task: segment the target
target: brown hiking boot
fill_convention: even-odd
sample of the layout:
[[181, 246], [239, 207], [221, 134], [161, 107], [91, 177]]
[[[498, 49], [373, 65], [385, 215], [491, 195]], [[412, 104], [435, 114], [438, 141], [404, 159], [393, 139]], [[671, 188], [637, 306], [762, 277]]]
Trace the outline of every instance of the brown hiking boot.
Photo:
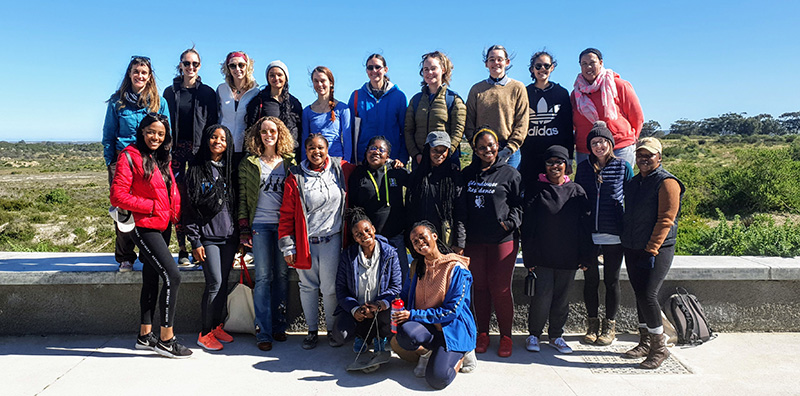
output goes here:
[[639, 344], [622, 355], [623, 358], [627, 358], [631, 359], [640, 358], [648, 356], [650, 349], [650, 340], [648, 330], [645, 328], [639, 328], [640, 337]]
[[597, 339], [600, 327], [600, 322], [599, 318], [587, 318], [587, 329], [586, 334], [582, 337], [582, 342], [586, 344], [594, 344]]
[[616, 338], [615, 325], [615, 320], [604, 319], [601, 334], [597, 338], [595, 344], [600, 346], [604, 346], [611, 345]]
[[638, 366], [643, 369], [656, 369], [671, 355], [666, 345], [666, 341], [667, 337], [663, 334], [650, 334], [650, 349], [649, 353], [644, 361]]

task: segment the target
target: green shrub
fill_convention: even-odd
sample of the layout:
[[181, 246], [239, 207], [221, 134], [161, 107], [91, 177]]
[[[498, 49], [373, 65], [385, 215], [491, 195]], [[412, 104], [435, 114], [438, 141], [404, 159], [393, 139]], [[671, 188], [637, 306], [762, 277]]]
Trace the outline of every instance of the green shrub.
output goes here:
[[0, 210], [5, 211], [19, 211], [25, 208], [30, 207], [32, 203], [28, 200], [18, 199], [12, 198], [0, 197]]
[[69, 202], [70, 198], [69, 194], [62, 188], [56, 188], [40, 196], [40, 200], [46, 203], [51, 204], [63, 204]]
[[21, 242], [25, 242], [29, 241], [33, 239], [35, 235], [35, 230], [29, 225], [25, 225], [19, 222], [12, 222], [7, 225], [0, 233], [0, 241], [5, 242], [16, 241]]

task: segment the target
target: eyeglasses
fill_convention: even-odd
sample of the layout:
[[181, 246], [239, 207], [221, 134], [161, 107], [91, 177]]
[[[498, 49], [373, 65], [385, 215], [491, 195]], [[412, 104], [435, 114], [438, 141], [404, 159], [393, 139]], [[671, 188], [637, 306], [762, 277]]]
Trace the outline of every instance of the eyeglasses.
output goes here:
[[550, 166], [550, 167], [563, 165], [564, 163], [565, 165], [566, 161], [561, 159], [556, 159], [558, 160], [547, 160], [545, 163], [546, 166]]
[[185, 61], [181, 62], [184, 67], [188, 67], [193, 66], [191, 67], [197, 68], [200, 66], [200, 62], [196, 62]]
[[591, 147], [595, 147], [608, 145], [608, 140], [606, 139], [600, 139], [602, 140], [592, 141], [591, 143]]
[[489, 145], [484, 146], [480, 146], [476, 147], [476, 150], [480, 152], [485, 152], [496, 148], [497, 146], [498, 145], [494, 143]]
[[386, 148], [380, 147], [374, 145], [368, 147], [368, 151], [373, 152], [371, 151], [376, 151], [382, 154], [386, 153], [388, 151]]
[[367, 65], [366, 68], [369, 71], [380, 71], [383, 67], [384, 66], [374, 65]]
[[449, 150], [447, 147], [443, 147], [441, 148], [431, 148], [430, 151], [433, 154], [437, 156], [441, 156], [446, 154]]
[[243, 63], [230, 63], [227, 65], [229, 69], [233, 70], [234, 69], [246, 69], [247, 65], [248, 64], [241, 62]]
[[544, 69], [545, 70], [549, 70], [552, 66], [552, 64], [535, 63], [534, 67], [536, 70], [540, 70]]

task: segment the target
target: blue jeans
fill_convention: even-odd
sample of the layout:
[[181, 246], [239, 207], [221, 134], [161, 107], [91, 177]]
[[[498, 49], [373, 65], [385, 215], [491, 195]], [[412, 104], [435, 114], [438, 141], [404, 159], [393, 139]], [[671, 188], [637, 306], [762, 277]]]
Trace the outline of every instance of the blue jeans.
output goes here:
[[252, 228], [253, 252], [255, 271], [254, 304], [255, 314], [255, 325], [259, 330], [256, 337], [258, 342], [273, 342], [273, 334], [285, 332], [287, 327], [286, 318], [286, 309], [288, 289], [288, 267], [278, 246], [278, 224], [253, 224]]
[[521, 154], [519, 149], [512, 154], [511, 155], [508, 160], [508, 164], [512, 166], [513, 168], [518, 169], [520, 164], [521, 158]]

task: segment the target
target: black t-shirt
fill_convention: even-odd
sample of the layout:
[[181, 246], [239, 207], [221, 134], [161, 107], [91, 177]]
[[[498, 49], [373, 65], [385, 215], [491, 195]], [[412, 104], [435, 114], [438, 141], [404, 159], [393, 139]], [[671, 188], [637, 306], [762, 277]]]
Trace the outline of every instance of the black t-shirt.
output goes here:
[[197, 88], [189, 88], [187, 89], [183, 89], [179, 96], [178, 111], [178, 140], [191, 142], [193, 141], [194, 125], [194, 104], [197, 93]]

